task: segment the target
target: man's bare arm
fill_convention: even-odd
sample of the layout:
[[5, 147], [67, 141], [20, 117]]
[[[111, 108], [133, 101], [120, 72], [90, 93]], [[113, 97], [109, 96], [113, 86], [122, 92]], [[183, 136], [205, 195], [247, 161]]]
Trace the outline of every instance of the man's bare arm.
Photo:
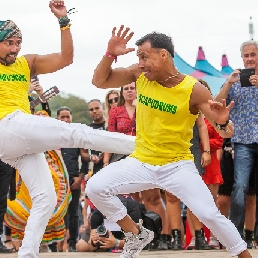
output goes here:
[[45, 55], [35, 55], [37, 54], [24, 55], [27, 60], [31, 71], [31, 75], [45, 74], [55, 72], [73, 63], [73, 43], [72, 36], [70, 30], [71, 29], [67, 29], [63, 31], [61, 31], [61, 51], [60, 53], [56, 53]]
[[214, 97], [215, 101], [221, 102], [223, 100], [221, 99], [226, 99], [230, 90], [232, 85], [236, 82], [240, 80], [239, 79], [240, 70], [236, 69], [238, 70], [232, 71], [234, 72], [230, 75], [225, 83], [218, 94]]
[[69, 19], [67, 16], [67, 10], [64, 4], [64, 1], [52, 0], [49, 3], [50, 10], [58, 20], [60, 27], [62, 27], [61, 32], [61, 53], [56, 53], [45, 55], [34, 55], [36, 54], [28, 55], [24, 55], [27, 60], [31, 71], [31, 76], [41, 74], [51, 73], [61, 69], [73, 63], [73, 42], [71, 33], [70, 28]]
[[94, 85], [99, 88], [118, 88], [127, 84], [129, 84], [136, 81], [137, 77], [140, 75], [140, 71], [137, 64], [131, 65], [130, 67], [126, 68], [120, 68], [112, 69], [111, 65], [113, 60], [110, 58], [106, 56], [104, 56], [96, 68], [94, 72], [93, 78], [92, 81], [93, 85]]
[[234, 132], [234, 129], [231, 123], [227, 126], [228, 132], [223, 131], [225, 130], [220, 130], [216, 127], [215, 122], [219, 124], [225, 124], [226, 122], [229, 118], [229, 112], [233, 106], [233, 102], [227, 107], [223, 106], [222, 104], [218, 107], [216, 111], [212, 111], [209, 102], [209, 100], [213, 100], [213, 98], [211, 94], [207, 88], [203, 85], [199, 83], [195, 83], [197, 84], [194, 86], [190, 102], [190, 110], [193, 115], [196, 111], [200, 110], [203, 113], [205, 117], [220, 135], [221, 137], [226, 138], [231, 138]]

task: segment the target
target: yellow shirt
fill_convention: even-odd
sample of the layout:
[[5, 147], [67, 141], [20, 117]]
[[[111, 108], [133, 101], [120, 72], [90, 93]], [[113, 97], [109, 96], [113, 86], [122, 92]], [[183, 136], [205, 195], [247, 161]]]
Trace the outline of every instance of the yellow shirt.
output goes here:
[[17, 110], [20, 110], [25, 113], [30, 113], [30, 109], [28, 97], [28, 93], [30, 78], [30, 69], [28, 65], [27, 61], [24, 56], [22, 56], [17, 58], [14, 64], [7, 66], [0, 64], [0, 119], [13, 112]]
[[193, 156], [190, 151], [190, 141], [193, 136], [193, 128], [197, 115], [190, 114], [189, 107], [189, 102], [193, 87], [197, 81], [195, 78], [186, 75], [183, 81], [174, 87], [170, 88], [164, 87], [155, 81], [149, 81], [142, 73], [136, 81], [138, 101], [136, 109], [136, 143], [135, 150], [130, 156], [136, 158], [142, 162], [154, 165], [163, 165], [181, 160], [193, 160]]

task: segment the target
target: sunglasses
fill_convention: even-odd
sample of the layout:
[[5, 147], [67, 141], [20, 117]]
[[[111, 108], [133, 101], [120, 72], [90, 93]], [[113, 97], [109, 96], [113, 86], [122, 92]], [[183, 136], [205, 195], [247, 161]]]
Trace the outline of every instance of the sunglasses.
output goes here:
[[114, 102], [117, 103], [119, 98], [120, 97], [114, 97], [116, 98], [112, 98], [108, 100], [108, 103], [111, 104]]

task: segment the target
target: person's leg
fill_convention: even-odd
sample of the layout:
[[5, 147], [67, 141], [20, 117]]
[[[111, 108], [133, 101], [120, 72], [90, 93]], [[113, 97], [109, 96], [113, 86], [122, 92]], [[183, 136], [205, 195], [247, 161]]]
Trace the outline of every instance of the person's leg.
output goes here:
[[245, 222], [245, 228], [244, 233], [246, 244], [247, 242], [248, 249], [252, 249], [253, 247], [253, 234], [255, 225], [256, 217], [256, 195], [247, 195], [246, 199], [246, 203]]
[[182, 230], [181, 225], [182, 225], [181, 212], [181, 203], [179, 199], [177, 197], [170, 193], [166, 191], [166, 204], [167, 212], [171, 229], [171, 233], [173, 238], [171, 249], [174, 250], [182, 250], [182, 240], [181, 235]]
[[78, 220], [79, 216], [78, 214], [79, 200], [81, 192], [81, 188], [75, 190], [71, 190], [72, 195], [72, 199], [68, 206], [69, 222], [69, 231], [70, 235], [68, 240], [67, 241], [69, 245], [69, 251], [72, 252], [76, 252], [76, 242], [78, 235]]
[[38, 257], [39, 251], [39, 247], [48, 222], [56, 205], [56, 195], [52, 178], [47, 162], [43, 153], [38, 154], [26, 155], [21, 159], [17, 165], [18, 170], [30, 194], [32, 202], [32, 206], [25, 230], [25, 235], [23, 239], [21, 248], [19, 249], [18, 256], [20, 258], [25, 258], [27, 257], [34, 258]]
[[162, 202], [161, 198], [160, 189], [158, 188], [154, 188], [156, 189], [151, 189], [142, 191], [142, 195], [144, 204], [147, 210], [153, 211], [157, 213], [161, 217], [162, 223], [162, 231], [160, 236], [158, 249], [161, 250], [166, 250], [168, 249], [167, 242], [167, 230], [165, 221], [166, 221], [165, 209]]
[[223, 214], [227, 219], [229, 216], [229, 212], [231, 201], [231, 196], [223, 195], [218, 195], [217, 203], [216, 203], [218, 208], [222, 215]]
[[231, 196], [231, 205], [230, 218], [239, 231], [242, 236], [243, 232], [240, 232], [242, 227], [241, 224], [243, 224], [245, 212], [246, 198], [246, 194], [251, 173], [254, 161], [254, 146], [251, 144], [244, 144], [234, 143], [234, 179], [233, 190]]
[[30, 115], [17, 111], [0, 120], [0, 158], [4, 161], [8, 161], [8, 163], [15, 166], [15, 165], [22, 156], [28, 154], [39, 153], [50, 150], [54, 150], [60, 148], [79, 148], [92, 149], [112, 153], [129, 154], [133, 152], [135, 143], [134, 142], [135, 137], [113, 132], [108, 132], [104, 130], [95, 130], [92, 128], [82, 124], [73, 123], [69, 124], [53, 118]]
[[3, 226], [4, 216], [6, 212], [7, 206], [7, 197], [10, 183], [12, 176], [12, 167], [9, 165], [0, 160], [0, 253], [5, 253], [12, 252], [12, 248], [8, 248], [3, 244], [1, 240], [1, 236], [3, 235]]
[[181, 161], [163, 166], [156, 174], [156, 179], [159, 186], [164, 189], [176, 195], [196, 216], [203, 224], [207, 226], [227, 249], [232, 256], [239, 255], [239, 257], [250, 257], [246, 247], [246, 243], [243, 241], [234, 225], [219, 212], [216, 206], [209, 190], [201, 178], [193, 162], [191, 161]]

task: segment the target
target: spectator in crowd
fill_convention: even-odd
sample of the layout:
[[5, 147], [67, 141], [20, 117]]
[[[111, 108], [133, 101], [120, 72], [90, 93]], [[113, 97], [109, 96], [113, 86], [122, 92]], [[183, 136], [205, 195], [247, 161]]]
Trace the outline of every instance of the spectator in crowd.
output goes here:
[[[90, 115], [93, 121], [88, 125], [94, 129], [103, 130], [105, 130], [105, 120], [103, 106], [100, 100], [96, 99], [92, 99], [88, 104], [88, 107]], [[88, 155], [85, 157], [88, 162], [93, 162], [93, 174], [96, 174], [102, 167], [103, 169], [103, 159], [104, 153], [98, 151], [92, 150], [87, 150]]]
[[241, 71], [237, 69], [231, 74], [215, 98], [216, 101], [220, 101], [223, 99], [227, 99], [227, 104], [231, 101], [236, 102], [230, 113], [230, 118], [234, 124], [235, 130], [231, 140], [234, 145], [234, 180], [233, 189], [231, 195], [231, 207], [230, 218], [237, 228], [242, 236], [243, 234], [242, 229], [243, 217], [245, 216], [246, 198], [251, 172], [255, 162], [255, 158], [257, 151], [258, 135], [257, 118], [258, 96], [258, 42], [251, 40], [241, 43], [240, 51], [243, 62], [245, 68], [251, 68], [255, 69], [255, 74], [250, 76], [249, 81], [250, 87], [241, 87], [240, 76]]
[[105, 117], [106, 122], [105, 126], [107, 129], [108, 125], [109, 113], [112, 108], [116, 107], [120, 97], [120, 91], [116, 90], [111, 90], [106, 94], [105, 101]]
[[[116, 107], [111, 108], [109, 112], [108, 125], [108, 131], [122, 133], [135, 136], [136, 132], [135, 117], [135, 106], [133, 103], [136, 98], [136, 92], [135, 83], [131, 83], [131, 84], [121, 87], [121, 91], [119, 101]], [[108, 153], [105, 153], [104, 158], [104, 167], [109, 164], [110, 160], [113, 162], [125, 157], [124, 155]]]
[[[118, 225], [116, 230], [110, 230], [107, 226], [108, 233], [105, 238], [98, 235], [97, 228], [100, 226], [105, 225], [104, 221], [105, 217], [100, 211], [96, 209], [92, 214], [90, 218], [90, 233], [87, 238], [87, 234], [82, 235], [85, 237], [79, 240], [76, 246], [77, 250], [81, 252], [99, 251], [106, 251], [123, 249], [124, 243], [124, 235]], [[127, 210], [127, 214], [132, 217], [132, 218], [137, 224], [141, 218], [142, 220], [142, 214], [140, 204], [129, 196], [119, 196], [119, 198], [125, 206]]]
[[[70, 189], [71, 189], [72, 199], [68, 206], [68, 210], [65, 217], [65, 222], [67, 230], [69, 230], [69, 237], [67, 241], [69, 245], [69, 252], [76, 252], [76, 243], [78, 235], [78, 216], [79, 201], [81, 193], [81, 184], [83, 179], [85, 175], [82, 173], [80, 173], [79, 166], [79, 155], [84, 161], [88, 161], [88, 153], [85, 149], [75, 148], [61, 148], [61, 152], [68, 172], [69, 177]], [[67, 123], [72, 123], [72, 112], [69, 107], [63, 106], [65, 107], [60, 107], [57, 111], [57, 119], [63, 121]]]
[[[234, 154], [233, 145], [230, 138], [225, 138], [223, 145], [223, 151], [220, 166], [221, 164], [221, 168], [223, 180], [223, 184], [219, 186], [217, 205], [221, 213], [227, 217], [230, 215], [231, 195], [234, 182], [234, 161], [233, 163]], [[256, 165], [258, 161], [258, 158], [254, 164], [250, 177], [248, 187], [246, 198], [245, 216], [242, 220], [240, 226], [240, 232], [244, 232], [243, 236], [247, 244], [248, 249], [253, 249], [253, 234], [256, 218], [255, 219], [256, 201], [256, 188], [255, 179], [258, 172]]]

